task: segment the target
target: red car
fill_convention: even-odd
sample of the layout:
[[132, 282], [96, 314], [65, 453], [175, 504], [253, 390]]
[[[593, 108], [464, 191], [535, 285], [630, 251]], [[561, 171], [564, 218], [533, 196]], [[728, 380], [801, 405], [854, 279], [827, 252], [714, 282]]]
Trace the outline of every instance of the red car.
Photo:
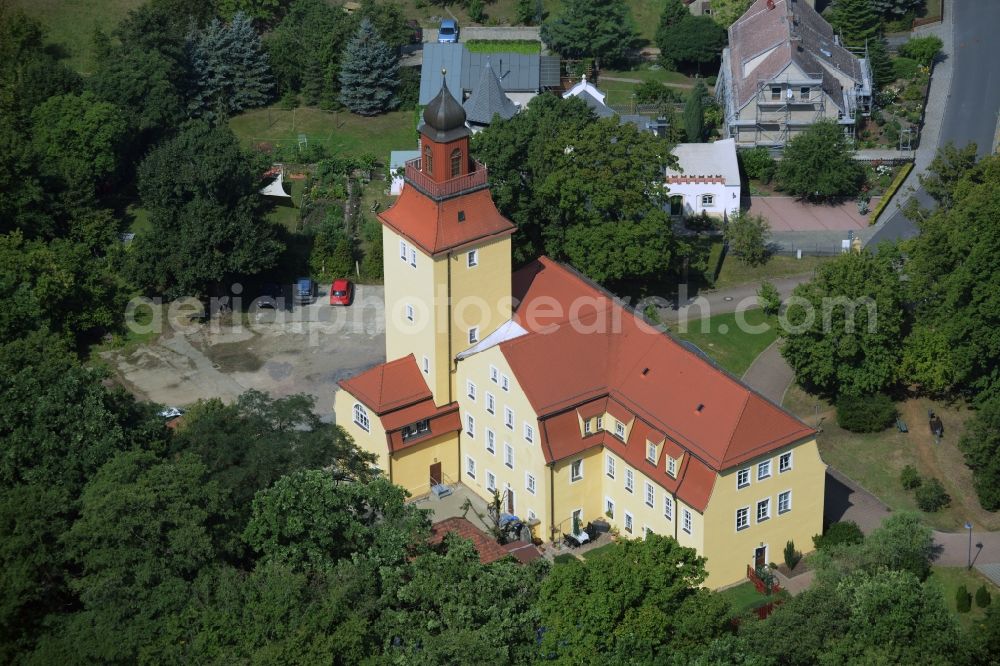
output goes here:
[[354, 286], [352, 282], [346, 279], [337, 279], [332, 284], [330, 290], [330, 297], [329, 299], [330, 305], [336, 305], [347, 306], [351, 304], [354, 294]]

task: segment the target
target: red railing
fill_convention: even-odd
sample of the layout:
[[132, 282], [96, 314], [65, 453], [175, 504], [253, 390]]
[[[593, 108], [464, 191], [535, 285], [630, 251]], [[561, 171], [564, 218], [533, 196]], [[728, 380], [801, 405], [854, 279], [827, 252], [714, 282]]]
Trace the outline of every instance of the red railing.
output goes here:
[[421, 158], [416, 158], [405, 163], [405, 179], [429, 196], [437, 198], [442, 198], [456, 195], [466, 191], [483, 187], [487, 184], [488, 171], [485, 165], [473, 160], [473, 172], [442, 182], [435, 181], [427, 174], [420, 170]]
[[761, 579], [751, 565], [747, 564], [747, 577], [754, 585], [758, 593], [765, 594], [776, 594], [781, 591], [781, 587], [776, 581], [771, 583], [770, 590], [768, 590], [765, 581]]

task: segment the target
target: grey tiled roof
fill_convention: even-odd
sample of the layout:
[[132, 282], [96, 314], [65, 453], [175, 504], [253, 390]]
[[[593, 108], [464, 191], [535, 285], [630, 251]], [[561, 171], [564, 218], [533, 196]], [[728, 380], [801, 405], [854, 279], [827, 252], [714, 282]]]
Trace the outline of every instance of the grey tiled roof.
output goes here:
[[488, 125], [496, 114], [504, 119], [509, 119], [517, 113], [517, 107], [506, 95], [503, 90], [498, 76], [493, 70], [488, 58], [481, 70], [480, 78], [471, 95], [463, 105], [465, 109], [468, 122], [483, 125]]
[[447, 44], [427, 43], [423, 48], [419, 104], [426, 106], [441, 88], [442, 68], [446, 69], [448, 86], [458, 96], [458, 91], [471, 92], [480, 80], [485, 63], [489, 60], [495, 73], [499, 76], [504, 92], [539, 92], [546, 88], [558, 87], [560, 83], [560, 61], [558, 57], [510, 53], [469, 53], [463, 44]]
[[[756, 0], [737, 22], [729, 27], [730, 56], [729, 61], [733, 100], [737, 109], [741, 108], [751, 100], [758, 91], [760, 82], [773, 80], [793, 64], [810, 76], [821, 78], [823, 91], [840, 107], [844, 102], [840, 82], [827, 68], [838, 70], [858, 83], [863, 83], [860, 60], [835, 41], [833, 28], [804, 0], [773, 0], [773, 8], [768, 7], [769, 0]], [[744, 66], [762, 55], [763, 59], [744, 75]]]

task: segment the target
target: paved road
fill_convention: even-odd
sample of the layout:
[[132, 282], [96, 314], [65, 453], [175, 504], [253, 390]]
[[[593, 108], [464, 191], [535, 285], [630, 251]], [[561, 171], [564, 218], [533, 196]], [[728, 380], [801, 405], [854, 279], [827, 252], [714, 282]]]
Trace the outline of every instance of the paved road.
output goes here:
[[[1000, 51], [996, 47], [996, 30], [1000, 23], [1000, 1], [976, 2], [972, 0], [946, 0], [945, 13], [946, 21], [938, 30], [930, 29], [930, 33], [937, 32], [945, 43], [946, 59], [936, 66], [925, 123], [924, 140], [917, 154], [916, 167], [904, 187], [914, 187], [914, 196], [924, 207], [931, 205], [930, 197], [919, 187], [918, 175], [929, 163], [937, 147], [950, 141], [960, 146], [976, 141], [979, 156], [991, 154], [1000, 110]], [[869, 243], [908, 238], [917, 234], [917, 228], [896, 205], [891, 204], [893, 211], [872, 235]], [[950, 15], [952, 30], [948, 29], [947, 20]]]
[[[720, 314], [725, 314], [759, 307], [756, 293], [761, 283], [752, 282], [725, 289], [692, 294], [681, 292], [679, 308], [677, 298], [670, 304], [663, 303], [659, 310], [660, 319], [669, 324], [675, 324], [681, 321], [694, 321]], [[783, 300], [788, 298], [795, 286], [811, 279], [814, 273], [810, 272], [782, 278], [775, 278], [770, 280], [778, 290]]]

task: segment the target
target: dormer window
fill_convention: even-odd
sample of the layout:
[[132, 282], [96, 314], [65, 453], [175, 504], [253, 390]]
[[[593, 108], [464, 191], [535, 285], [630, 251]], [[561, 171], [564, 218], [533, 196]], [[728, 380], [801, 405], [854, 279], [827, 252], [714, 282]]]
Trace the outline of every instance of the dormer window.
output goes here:
[[432, 174], [433, 168], [433, 162], [432, 151], [430, 146], [425, 146], [424, 151], [423, 170], [425, 173]]
[[462, 153], [460, 149], [456, 148], [452, 152], [450, 157], [451, 173], [452, 178], [456, 177], [460, 175], [461, 169]]

